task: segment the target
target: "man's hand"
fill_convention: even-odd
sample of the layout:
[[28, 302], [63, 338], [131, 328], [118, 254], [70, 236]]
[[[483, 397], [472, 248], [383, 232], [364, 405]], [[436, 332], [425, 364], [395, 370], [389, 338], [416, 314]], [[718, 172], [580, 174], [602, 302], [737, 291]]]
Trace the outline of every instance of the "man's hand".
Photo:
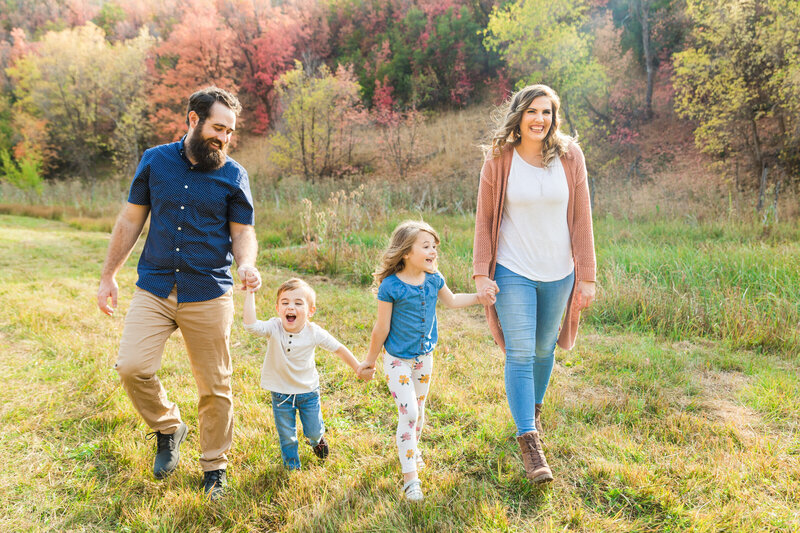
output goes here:
[[[100, 310], [109, 316], [113, 314], [117, 306], [118, 290], [118, 285], [115, 279], [116, 274], [125, 262], [132, 250], [143, 229], [146, 220], [150, 212], [150, 206], [127, 203], [118, 217], [112, 232], [107, 254], [102, 270], [100, 284], [97, 295], [97, 303]], [[110, 307], [108, 303], [109, 296], [112, 302]]]
[[[113, 314], [117, 306], [118, 284], [113, 276], [109, 278], [101, 278], [101, 280], [97, 295], [97, 303], [100, 310], [104, 313], [110, 316]], [[111, 297], [111, 306], [108, 305], [108, 298]]]
[[238, 266], [237, 274], [242, 283], [241, 290], [247, 290], [253, 292], [259, 289], [261, 285], [261, 277], [257, 268], [251, 265], [245, 265], [247, 264]]

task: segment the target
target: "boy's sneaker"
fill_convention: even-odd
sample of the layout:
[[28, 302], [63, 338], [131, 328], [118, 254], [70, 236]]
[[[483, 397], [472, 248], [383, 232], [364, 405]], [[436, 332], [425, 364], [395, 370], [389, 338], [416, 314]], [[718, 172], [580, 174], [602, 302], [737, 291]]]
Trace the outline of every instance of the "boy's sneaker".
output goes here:
[[157, 439], [157, 452], [154, 462], [153, 471], [155, 478], [162, 479], [166, 477], [176, 469], [180, 460], [179, 449], [180, 444], [185, 440], [188, 433], [188, 427], [182, 421], [177, 430], [172, 434], [166, 434], [156, 431], [147, 434], [146, 439], [150, 440], [155, 436]]
[[313, 453], [319, 458], [323, 460], [326, 459], [329, 454], [329, 447], [326, 441], [324, 436], [321, 436], [318, 444], [312, 447]]
[[208, 471], [204, 472], [204, 493], [212, 501], [220, 498], [224, 495], [224, 491], [227, 484], [226, 475], [226, 469], [217, 469], [219, 470]]
[[424, 495], [421, 488], [421, 484], [419, 479], [414, 479], [404, 484], [403, 489], [406, 499], [412, 502], [419, 502], [424, 499]]

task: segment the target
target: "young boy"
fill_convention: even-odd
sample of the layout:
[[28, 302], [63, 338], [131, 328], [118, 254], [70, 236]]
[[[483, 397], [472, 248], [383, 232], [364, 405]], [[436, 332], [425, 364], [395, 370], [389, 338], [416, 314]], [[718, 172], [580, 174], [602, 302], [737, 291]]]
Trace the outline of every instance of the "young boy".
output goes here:
[[319, 377], [315, 363], [314, 353], [317, 346], [333, 352], [349, 365], [355, 372], [360, 364], [351, 352], [324, 329], [310, 321], [315, 311], [315, 292], [305, 281], [294, 278], [285, 282], [278, 288], [276, 310], [278, 316], [265, 321], [256, 320], [255, 293], [248, 291], [245, 297], [243, 319], [245, 329], [251, 333], [269, 338], [261, 374], [261, 387], [271, 392], [274, 417], [279, 436], [284, 466], [291, 470], [301, 468], [296, 427], [296, 415], [299, 411], [304, 434], [317, 457], [324, 460], [330, 451], [324, 436], [325, 430], [320, 406]]

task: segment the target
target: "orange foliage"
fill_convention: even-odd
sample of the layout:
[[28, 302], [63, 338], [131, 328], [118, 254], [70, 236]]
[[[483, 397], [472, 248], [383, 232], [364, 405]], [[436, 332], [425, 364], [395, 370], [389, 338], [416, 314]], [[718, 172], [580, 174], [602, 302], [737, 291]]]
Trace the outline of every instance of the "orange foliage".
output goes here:
[[178, 140], [185, 131], [185, 103], [189, 95], [203, 87], [213, 85], [235, 92], [239, 89], [234, 80], [235, 35], [219, 15], [215, 2], [211, 0], [190, 0], [184, 8], [184, 14], [180, 22], [174, 26], [168, 38], [154, 50], [149, 64], [155, 81], [150, 91], [150, 99], [154, 108], [153, 125], [157, 136], [161, 141]]

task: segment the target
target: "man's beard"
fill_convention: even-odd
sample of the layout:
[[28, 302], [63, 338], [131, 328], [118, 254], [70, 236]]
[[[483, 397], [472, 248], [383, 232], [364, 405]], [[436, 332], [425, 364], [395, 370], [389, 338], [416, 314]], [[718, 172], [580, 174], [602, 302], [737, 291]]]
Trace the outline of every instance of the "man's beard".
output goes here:
[[215, 137], [203, 139], [201, 135], [202, 124], [199, 124], [188, 139], [187, 150], [196, 161], [195, 169], [201, 171], [212, 171], [220, 168], [225, 164], [227, 157], [226, 155], [227, 143], [219, 149], [211, 145], [219, 142]]

